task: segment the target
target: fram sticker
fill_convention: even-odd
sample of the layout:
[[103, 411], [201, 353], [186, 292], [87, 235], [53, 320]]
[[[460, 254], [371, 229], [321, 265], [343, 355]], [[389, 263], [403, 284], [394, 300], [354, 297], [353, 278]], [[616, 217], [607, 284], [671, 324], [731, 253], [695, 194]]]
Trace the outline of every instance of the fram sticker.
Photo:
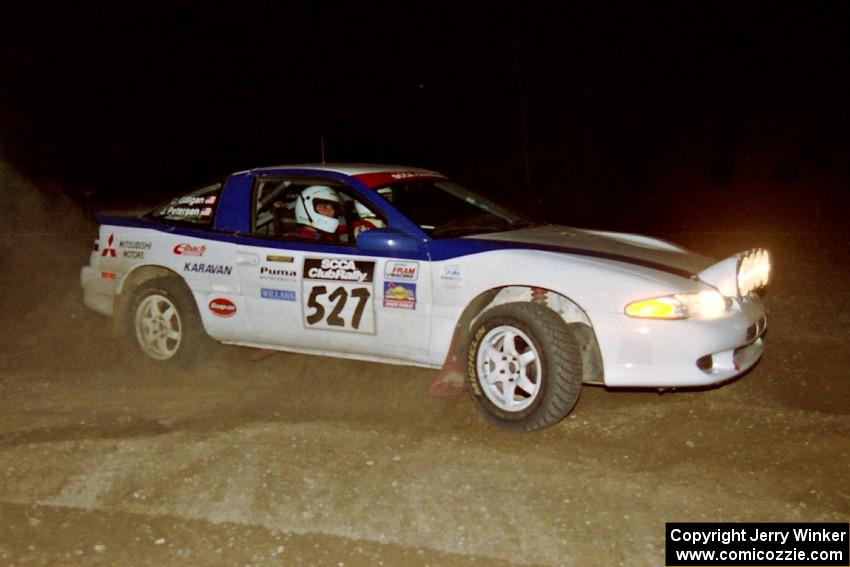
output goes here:
[[399, 280], [416, 281], [418, 278], [418, 271], [419, 263], [417, 262], [403, 261], [387, 261], [385, 269], [385, 279]]
[[411, 283], [393, 282], [384, 282], [384, 306], [392, 308], [415, 309], [416, 303], [416, 284]]
[[224, 298], [215, 298], [208, 303], [209, 310], [216, 315], [222, 317], [231, 317], [236, 313], [237, 309], [236, 305], [228, 299]]
[[261, 288], [261, 297], [267, 299], [271, 299], [289, 301], [296, 301], [296, 292], [289, 290], [282, 290], [265, 288]]

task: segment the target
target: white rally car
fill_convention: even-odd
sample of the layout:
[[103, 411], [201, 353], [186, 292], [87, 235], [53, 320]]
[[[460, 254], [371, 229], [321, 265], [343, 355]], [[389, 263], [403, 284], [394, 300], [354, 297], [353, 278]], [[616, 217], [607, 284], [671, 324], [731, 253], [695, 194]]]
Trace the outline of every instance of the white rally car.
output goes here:
[[753, 366], [762, 354], [766, 317], [758, 292], [768, 284], [769, 260], [765, 250], [749, 250], [718, 262], [661, 240], [632, 234], [600, 232], [534, 222], [456, 184], [437, 172], [394, 166], [325, 164], [271, 167], [245, 171], [168, 201], [142, 217], [99, 216], [99, 239], [81, 276], [85, 305], [115, 319], [117, 329], [130, 337], [141, 352], [156, 361], [191, 361], [207, 335], [223, 343], [445, 369], [461, 365], [474, 403], [493, 421], [509, 429], [530, 430], [555, 424], [572, 410], [583, 382], [621, 388], [706, 386], [732, 378]]

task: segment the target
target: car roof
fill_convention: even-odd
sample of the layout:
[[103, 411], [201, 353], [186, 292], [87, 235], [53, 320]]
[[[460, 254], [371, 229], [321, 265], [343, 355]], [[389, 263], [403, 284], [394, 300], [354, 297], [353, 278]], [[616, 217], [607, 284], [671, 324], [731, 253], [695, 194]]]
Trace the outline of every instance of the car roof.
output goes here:
[[398, 165], [378, 164], [346, 163], [306, 163], [304, 164], [293, 164], [273, 166], [252, 169], [251, 172], [271, 172], [290, 169], [307, 169], [337, 173], [353, 176], [381, 173], [413, 173], [424, 176], [443, 176], [438, 172], [422, 168]]

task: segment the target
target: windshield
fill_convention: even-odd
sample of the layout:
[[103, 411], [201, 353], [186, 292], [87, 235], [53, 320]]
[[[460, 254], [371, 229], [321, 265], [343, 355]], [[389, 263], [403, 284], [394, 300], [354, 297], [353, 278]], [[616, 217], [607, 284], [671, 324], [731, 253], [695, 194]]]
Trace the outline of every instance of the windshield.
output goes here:
[[435, 238], [454, 237], [524, 228], [536, 224], [527, 217], [493, 202], [485, 197], [452, 182], [441, 180], [421, 180], [395, 183], [376, 188], [376, 192], [414, 222], [430, 236]]

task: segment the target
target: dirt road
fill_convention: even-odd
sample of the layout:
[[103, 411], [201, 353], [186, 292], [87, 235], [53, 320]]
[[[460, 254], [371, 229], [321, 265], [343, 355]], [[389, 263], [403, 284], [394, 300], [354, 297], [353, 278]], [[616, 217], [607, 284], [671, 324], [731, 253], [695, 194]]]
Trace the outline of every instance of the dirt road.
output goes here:
[[426, 394], [433, 371], [285, 354], [250, 362], [246, 348], [219, 346], [192, 372], [142, 362], [109, 336], [108, 321], [83, 309], [77, 278], [89, 237], [30, 234], [6, 239], [4, 257], [13, 259], [1, 278], [0, 374], [0, 565], [501, 565], [662, 565], [665, 521], [849, 521], [850, 510], [850, 316], [846, 261], [850, 247], [847, 235], [774, 233], [765, 235], [685, 234], [669, 236], [701, 252], [720, 257], [751, 245], [768, 245], [776, 259], [773, 285], [767, 299], [771, 311], [765, 359], [743, 378], [718, 389], [674, 393], [618, 392], [586, 386], [574, 414], [557, 426], [534, 434], [508, 434], [488, 424], [465, 397], [434, 399]]

